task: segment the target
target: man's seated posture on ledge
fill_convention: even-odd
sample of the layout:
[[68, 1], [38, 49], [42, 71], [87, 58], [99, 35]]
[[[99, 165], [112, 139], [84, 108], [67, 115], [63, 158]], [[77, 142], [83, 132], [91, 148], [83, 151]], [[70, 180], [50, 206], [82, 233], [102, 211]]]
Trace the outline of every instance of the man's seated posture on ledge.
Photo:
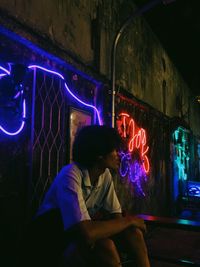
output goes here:
[[[73, 163], [64, 167], [57, 176], [50, 187], [38, 212], [36, 221], [41, 221], [43, 217], [45, 222], [48, 226], [48, 220], [51, 216], [45, 216], [59, 209], [64, 227], [63, 237], [57, 237], [62, 233], [56, 230], [56, 223], [52, 226], [54, 234], [51, 247], [55, 246], [60, 248], [63, 247], [65, 257], [65, 266], [78, 266], [121, 267], [118, 244], [134, 258], [137, 267], [150, 267], [146, 246], [143, 237], [146, 227], [143, 220], [131, 215], [122, 215], [120, 204], [116, 195], [111, 174], [109, 169], [118, 170], [120, 161], [119, 162], [118, 150], [121, 144], [121, 139], [115, 129], [104, 126], [95, 126], [82, 127], [75, 139], [73, 147]], [[103, 210], [107, 215], [106, 218], [99, 218], [98, 213]], [[54, 240], [54, 236], [58, 240], [63, 242], [62, 246], [58, 242]], [[52, 241], [50, 237], [48, 242]], [[53, 249], [49, 253], [53, 253]], [[85, 261], [88, 264], [84, 265]]]

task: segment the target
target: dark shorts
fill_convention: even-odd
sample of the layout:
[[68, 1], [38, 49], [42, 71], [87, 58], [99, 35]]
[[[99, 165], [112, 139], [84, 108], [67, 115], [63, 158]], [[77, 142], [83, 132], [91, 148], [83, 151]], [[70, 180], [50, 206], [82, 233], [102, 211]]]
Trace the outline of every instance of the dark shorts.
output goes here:
[[38, 217], [31, 221], [26, 230], [22, 243], [20, 251], [21, 251], [20, 256], [20, 262], [19, 266], [27, 266], [42, 267], [47, 266], [49, 267], [54, 266], [59, 266], [59, 262], [61, 258], [63, 252], [67, 244], [67, 240], [65, 237], [64, 229], [60, 212], [56, 209], [46, 213]]

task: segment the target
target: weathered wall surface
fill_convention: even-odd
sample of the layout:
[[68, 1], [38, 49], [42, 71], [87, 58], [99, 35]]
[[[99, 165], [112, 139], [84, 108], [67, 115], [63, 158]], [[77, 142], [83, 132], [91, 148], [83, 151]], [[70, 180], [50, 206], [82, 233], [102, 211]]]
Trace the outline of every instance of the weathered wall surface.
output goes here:
[[9, 12], [8, 13], [15, 17], [23, 23], [37, 30], [37, 31], [50, 37], [52, 41], [58, 43], [62, 47], [75, 54], [81, 58], [84, 62], [90, 64], [93, 58], [93, 52], [91, 48], [90, 31], [90, 22], [92, 13], [95, 8], [95, 4], [90, 4], [90, 2], [93, 3], [93, 1], [65, 1], [61, 0], [51, 1], [46, 0], [38, 1], [31, 0], [29, 1], [22, 0], [14, 1], [6, 1], [2, 0], [0, 6]]
[[[115, 34], [120, 25], [135, 8], [131, 1], [79, 0], [73, 1], [65, 0], [56, 0], [52, 1], [44, 0], [37, 1], [33, 0], [9, 0], [11, 1], [1, 0], [0, 7], [23, 23], [34, 29], [38, 32], [48, 37], [59, 46], [75, 56], [87, 66], [91, 67], [96, 71], [110, 78], [110, 63], [112, 42]], [[156, 109], [171, 117], [176, 116], [180, 116], [187, 121], [197, 136], [200, 131], [200, 120], [197, 114], [199, 108], [195, 106], [194, 101], [190, 95], [189, 89], [155, 36], [144, 20], [139, 18], [135, 20], [126, 30], [119, 43], [117, 51], [117, 67], [116, 80], [118, 88], [123, 87], [138, 98], [151, 105]]]
[[[126, 89], [138, 98], [149, 104], [164, 114], [170, 117], [174, 117], [175, 116], [180, 117], [188, 123], [196, 134], [199, 134], [199, 127], [198, 104], [195, 104], [195, 100], [186, 84], [178, 71], [173, 64], [165, 51], [160, 44], [156, 37], [151, 31], [144, 21], [138, 19], [131, 25], [133, 29], [132, 31], [129, 27], [129, 32], [124, 35], [119, 46], [119, 52], [117, 60], [118, 71], [117, 76], [117, 83], [119, 87], [121, 86]], [[139, 28], [140, 30], [140, 34], [138, 34]], [[196, 120], [194, 115], [194, 114], [196, 114]], [[128, 43], [128, 46], [124, 45]]]

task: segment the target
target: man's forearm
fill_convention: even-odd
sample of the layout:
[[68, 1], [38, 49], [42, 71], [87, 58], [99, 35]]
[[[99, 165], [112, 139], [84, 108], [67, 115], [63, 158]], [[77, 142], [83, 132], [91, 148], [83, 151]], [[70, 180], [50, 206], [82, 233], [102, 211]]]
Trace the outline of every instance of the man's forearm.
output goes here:
[[[98, 240], [101, 239], [107, 238], [121, 232], [130, 226], [140, 227], [136, 225], [138, 224], [139, 226], [137, 219], [135, 219], [136, 221], [134, 226], [134, 221], [133, 216], [127, 216], [125, 217], [120, 217], [118, 218], [105, 221], [84, 221], [79, 224], [80, 229], [81, 231], [81, 235], [83, 236], [87, 243], [93, 243]], [[139, 221], [142, 222], [142, 220]]]

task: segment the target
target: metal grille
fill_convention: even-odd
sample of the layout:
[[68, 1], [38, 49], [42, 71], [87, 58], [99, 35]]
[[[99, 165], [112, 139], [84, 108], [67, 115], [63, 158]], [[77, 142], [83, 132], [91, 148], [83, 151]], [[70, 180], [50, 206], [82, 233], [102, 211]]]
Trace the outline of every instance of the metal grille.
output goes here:
[[47, 73], [41, 70], [34, 70], [33, 86], [32, 119], [33, 123], [32, 128], [32, 149], [31, 194], [31, 207], [34, 213], [43, 198], [44, 194], [55, 176], [63, 164], [63, 153], [66, 136], [64, 136], [65, 124], [65, 114], [66, 98], [63, 83], [61, 79], [53, 74]]

